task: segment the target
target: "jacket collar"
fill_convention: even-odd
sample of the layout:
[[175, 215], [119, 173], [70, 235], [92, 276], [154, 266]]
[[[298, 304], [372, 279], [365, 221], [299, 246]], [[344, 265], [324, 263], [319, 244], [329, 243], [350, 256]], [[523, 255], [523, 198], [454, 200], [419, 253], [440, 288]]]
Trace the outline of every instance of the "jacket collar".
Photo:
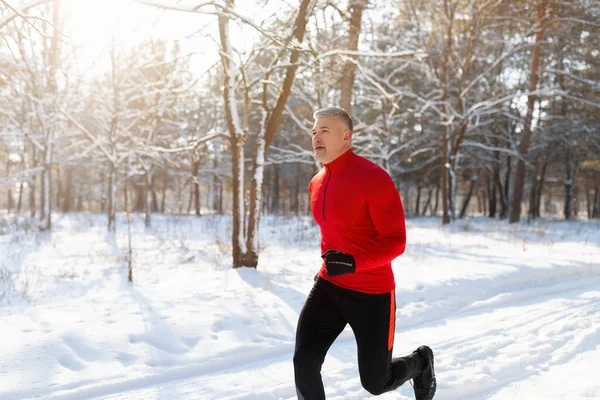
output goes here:
[[327, 164], [324, 164], [324, 166], [328, 171], [333, 172], [337, 172], [342, 170], [349, 162], [353, 158], [354, 154], [351, 148], [347, 150], [347, 151], [331, 162]]

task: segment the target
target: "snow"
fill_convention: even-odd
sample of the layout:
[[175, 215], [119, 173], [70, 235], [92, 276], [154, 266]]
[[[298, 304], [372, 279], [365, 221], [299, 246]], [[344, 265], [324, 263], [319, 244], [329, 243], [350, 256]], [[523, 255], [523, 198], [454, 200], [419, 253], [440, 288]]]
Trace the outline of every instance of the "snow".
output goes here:
[[[295, 399], [292, 359], [296, 321], [319, 265], [318, 230], [309, 217], [262, 217], [260, 233], [261, 252], [258, 269], [231, 269], [231, 217], [211, 215], [198, 216], [153, 216], [153, 228], [144, 228], [144, 215], [133, 215], [133, 286], [127, 282], [125, 215], [117, 215], [117, 235], [106, 233], [105, 215], [56, 214], [52, 232], [37, 232], [35, 228], [17, 230], [10, 224], [0, 228], [0, 364], [0, 399], [159, 399]], [[600, 360], [600, 225], [599, 221], [522, 223], [516, 225], [476, 218], [441, 227], [436, 219], [407, 220], [408, 250], [393, 263], [397, 282], [396, 356], [408, 353], [423, 343], [434, 348], [439, 386], [436, 399], [548, 399], [600, 399], [600, 384], [596, 373]], [[322, 370], [328, 399], [375, 399], [360, 386], [356, 361], [356, 347], [351, 331], [345, 330], [332, 347]], [[414, 399], [411, 386], [406, 385], [377, 399]]]

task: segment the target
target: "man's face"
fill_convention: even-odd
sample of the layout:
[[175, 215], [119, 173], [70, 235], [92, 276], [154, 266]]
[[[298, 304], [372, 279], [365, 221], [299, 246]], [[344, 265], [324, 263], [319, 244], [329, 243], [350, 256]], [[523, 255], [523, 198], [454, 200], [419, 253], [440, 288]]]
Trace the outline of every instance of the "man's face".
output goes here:
[[341, 118], [334, 116], [321, 116], [316, 119], [312, 131], [312, 142], [314, 157], [320, 162], [324, 164], [330, 163], [343, 154], [346, 150], [350, 148], [350, 144], [352, 133], [345, 124]]

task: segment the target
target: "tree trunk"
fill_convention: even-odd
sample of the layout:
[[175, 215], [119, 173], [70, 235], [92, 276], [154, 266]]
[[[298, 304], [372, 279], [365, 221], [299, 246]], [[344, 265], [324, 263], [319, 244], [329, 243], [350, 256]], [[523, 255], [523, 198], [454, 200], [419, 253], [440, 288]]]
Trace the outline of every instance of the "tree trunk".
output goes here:
[[478, 214], [481, 215], [487, 215], [486, 201], [487, 189], [488, 184], [486, 182], [486, 189], [485, 191], [479, 190], [475, 192], [477, 201], [477, 206]]
[[420, 214], [421, 193], [422, 188], [422, 184], [420, 180], [418, 181], [417, 182], [417, 192], [415, 208], [415, 216], [419, 216]]
[[[296, 47], [290, 54], [284, 80], [278, 94], [276, 104], [272, 109], [267, 106], [267, 75], [263, 89], [263, 119], [257, 137], [252, 173], [248, 225], [246, 236], [247, 241], [241, 265], [256, 268], [258, 261], [258, 231], [260, 215], [260, 207], [262, 199], [262, 187], [264, 171], [264, 161], [265, 153], [276, 134], [288, 99], [291, 93], [291, 88], [295, 78], [300, 52]], [[298, 12], [294, 25], [293, 39], [302, 44], [308, 18], [308, 7], [312, 0], [302, 0]], [[246, 106], [246, 117], [248, 114], [248, 106]], [[232, 85], [229, 92], [233, 91], [234, 85]], [[231, 54], [228, 50], [224, 54]], [[236, 264], [234, 259], [234, 268]]]
[[51, 143], [47, 145], [45, 153], [45, 158], [43, 176], [43, 189], [44, 194], [43, 209], [43, 219], [41, 227], [42, 230], [47, 231], [51, 230], [52, 225], [51, 212], [52, 195], [51, 186], [51, 182], [52, 176], [51, 172], [52, 164], [52, 145]]
[[67, 165], [65, 168], [64, 190], [63, 197], [62, 208], [62, 212], [66, 213], [71, 211], [73, 207], [73, 192], [72, 188], [73, 174], [73, 166]]
[[193, 201], [194, 193], [194, 182], [192, 177], [189, 181], [190, 183], [190, 187], [188, 197], [188, 201], [187, 210], [186, 214], [190, 214]]
[[217, 210], [218, 214], [223, 214], [224, 212], [223, 197], [224, 199], [223, 192], [223, 184], [222, 181], [218, 188], [219, 192], [218, 199], [218, 208]]
[[[347, 49], [351, 51], [356, 51], [358, 48], [359, 39], [362, 23], [362, 17], [365, 6], [366, 7], [368, 0], [351, 0], [349, 6], [350, 17], [348, 35], [348, 45]], [[340, 106], [344, 109], [351, 115], [352, 111], [352, 94], [355, 77], [355, 65], [352, 61], [347, 60], [344, 65], [340, 87], [341, 91], [340, 96]]]
[[127, 219], [128, 231], [128, 250], [127, 254], [128, 270], [128, 282], [133, 282], [132, 254], [132, 244], [131, 221], [131, 216], [129, 204], [128, 186], [129, 178], [129, 164], [130, 162], [128, 158], [125, 175], [124, 199], [126, 215]]
[[22, 203], [24, 187], [24, 183], [25, 182], [21, 181], [19, 187], [19, 192], [17, 202], [16, 210], [16, 214], [20, 214], [22, 209]]
[[145, 195], [146, 200], [145, 209], [145, 227], [147, 228], [151, 227], [152, 200], [152, 189], [153, 181], [152, 168], [146, 171], [145, 177], [146, 179], [145, 191], [146, 197]]
[[[244, 151], [245, 133], [242, 129], [238, 111], [238, 106], [236, 96], [236, 77], [239, 72], [236, 65], [230, 38], [229, 15], [224, 13], [218, 16], [219, 34], [221, 47], [220, 58], [222, 64], [224, 81], [223, 92], [225, 119], [228, 126], [230, 150], [232, 158], [232, 169], [233, 203], [232, 217], [233, 221], [232, 228], [232, 255], [233, 269], [244, 266], [243, 256], [246, 252], [245, 243], [244, 221], [245, 217], [244, 190]], [[234, 0], [226, 0], [226, 6], [234, 8]]]
[[56, 192], [56, 197], [54, 201], [54, 204], [58, 207], [62, 209], [62, 205], [61, 207], [63, 195], [63, 186], [62, 182], [61, 169], [60, 165], [56, 165], [56, 177], [54, 180], [54, 186], [56, 187], [55, 194]]
[[527, 155], [531, 139], [531, 127], [534, 109], [537, 96], [531, 93], [535, 91], [537, 87], [539, 76], [538, 71], [540, 66], [541, 50], [541, 44], [543, 37], [543, 26], [542, 21], [545, 17], [546, 7], [546, 0], [538, 0], [536, 23], [537, 28], [536, 36], [531, 58], [530, 77], [528, 87], [529, 92], [527, 106], [527, 111], [524, 124], [523, 133], [519, 146], [519, 152], [521, 156], [517, 161], [517, 164], [511, 194], [510, 216], [509, 222], [514, 223], [520, 220], [523, 189], [525, 178], [525, 164], [524, 159]]
[[407, 205], [406, 206], [405, 210], [404, 208], [405, 213], [405, 217], [407, 218], [411, 217], [412, 212], [412, 208], [410, 206], [410, 193], [411, 189], [410, 182], [406, 182], [401, 184], [397, 181], [394, 181], [394, 185], [395, 184], [399, 191], [404, 193], [401, 197], [402, 203]]
[[[40, 229], [46, 231], [50, 231], [52, 227], [51, 209], [52, 197], [52, 192], [51, 188], [52, 176], [53, 147], [54, 133], [56, 127], [53, 125], [45, 128], [44, 137], [43, 180], [43, 186], [42, 219]], [[56, 76], [58, 62], [60, 37], [62, 35], [59, 31], [60, 13], [59, 9], [60, 1], [54, 0], [53, 5], [52, 34], [48, 56], [48, 70], [47, 93], [51, 96], [57, 95], [57, 87]], [[53, 104], [50, 108], [51, 112], [55, 112]]]
[[536, 197], [538, 181], [537, 174], [537, 159], [536, 161], [531, 179], [531, 186], [530, 191], [529, 202], [528, 221], [535, 219]]
[[489, 218], [495, 218], [497, 211], [497, 181], [499, 181], [499, 171], [500, 167], [498, 164], [494, 164], [493, 168], [492, 177], [488, 177], [488, 205], [489, 215], [488, 213]]
[[539, 218], [541, 215], [541, 199], [543, 191], [543, 187], [545, 182], [545, 178], [548, 164], [549, 157], [549, 153], [546, 153], [542, 167], [542, 169], [538, 185], [537, 186], [537, 190], [535, 202], [535, 208], [534, 212], [535, 218]]
[[182, 214], [183, 210], [183, 191], [181, 179], [178, 175], [176, 178], [177, 184], [177, 200], [178, 214]]
[[437, 214], [439, 202], [440, 188], [440, 184], [436, 185], [435, 196], [435, 203], [433, 209], [432, 207], [432, 211], [431, 215], [433, 216], [436, 216]]
[[[40, 216], [39, 218], [41, 222], [45, 219], [45, 210], [46, 212], [45, 203], [45, 197], [46, 193], [45, 184], [46, 183], [44, 171], [43, 169], [40, 173], [40, 189], [39, 194], [40, 198], [39, 202], [40, 206]], [[46, 152], [44, 150], [40, 155], [42, 168], [45, 168], [45, 156]], [[43, 223], [39, 226], [42, 230]]]
[[424, 207], [421, 214], [423, 217], [426, 213], [428, 208], [431, 207], [432, 194], [434, 189], [434, 187], [430, 185], [429, 184], [428, 192], [428, 196]]
[[272, 200], [271, 208], [271, 212], [276, 215], [280, 215], [281, 211], [280, 198], [280, 181], [279, 166], [274, 164], [273, 169], [273, 181], [271, 191], [272, 195], [271, 202]]
[[487, 199], [488, 194], [487, 191], [478, 191], [477, 194], [478, 200], [479, 202], [480, 200], [482, 209], [480, 210], [480, 214], [483, 215], [488, 215], [488, 197]]
[[478, 175], [473, 175], [470, 180], [470, 184], [467, 195], [463, 203], [459, 217], [460, 219], [464, 218], [464, 217], [475, 187], [478, 180]]
[[107, 190], [108, 190], [107, 203], [107, 211], [108, 223], [107, 228], [108, 232], [116, 233], [116, 174], [115, 169], [112, 163], [113, 162], [109, 162], [109, 168]]
[[193, 200], [195, 215], [201, 215], [200, 202], [199, 169], [199, 160], [195, 159], [192, 162], [192, 174], [193, 180], [192, 178], [193, 192]]
[[151, 211], [155, 213], [159, 211], [158, 202], [158, 198], [156, 190], [156, 184], [157, 178], [156, 180], [156, 175], [153, 174], [153, 178], [151, 182]]
[[573, 158], [572, 146], [569, 142], [567, 149], [566, 160], [566, 178], [564, 183], [565, 185], [565, 200], [563, 213], [566, 220], [570, 220], [572, 218], [573, 200], [573, 196], [575, 185], [576, 176], [577, 170], [577, 166]]
[[508, 217], [509, 205], [509, 199], [510, 179], [512, 168], [511, 158], [510, 155], [507, 159], [507, 169], [506, 174], [504, 178], [504, 183], [500, 180], [500, 176], [498, 176], [499, 179], [498, 183], [499, 185], [501, 205], [500, 218], [502, 221]]
[[169, 178], [168, 177], [168, 169], [164, 167], [163, 174], [163, 186], [161, 196], [161, 204], [160, 211], [163, 215], [165, 213], [165, 209], [166, 195], [168, 185], [167, 184]]
[[244, 194], [244, 162], [243, 139], [235, 140], [238, 138], [233, 138], [232, 148], [233, 190], [233, 222], [232, 235], [233, 267], [236, 268], [244, 266], [243, 257], [246, 251], [245, 245], [244, 224], [245, 213]]
[[[220, 214], [219, 207], [219, 187], [221, 183], [217, 173], [213, 172], [212, 196], [212, 208], [214, 212]], [[218, 157], [216, 154], [213, 158], [213, 170], [216, 171], [218, 167]]]
[[140, 212], [144, 211], [145, 207], [145, 190], [146, 184], [142, 185], [138, 183], [137, 183], [134, 188], [135, 194], [136, 195], [135, 202], [133, 209], [134, 212]]
[[[36, 213], [36, 187], [37, 173], [33, 173], [31, 179], [29, 190], [29, 203], [30, 217], [35, 219]], [[38, 153], [36, 149], [32, 145], [32, 159], [33, 163], [32, 168], [36, 168], [38, 164]]]
[[[12, 191], [12, 184], [8, 182], [7, 187], [8, 185], [7, 198], [7, 203], [8, 213], [10, 214], [14, 201]], [[6, 167], [6, 177], [10, 176], [10, 165], [11, 163], [9, 158], [7, 156]]]
[[[262, 127], [258, 134], [254, 158], [253, 177], [251, 183], [251, 190], [249, 210], [249, 217], [247, 237], [246, 253], [244, 259], [245, 266], [256, 268], [258, 263], [258, 242], [260, 211], [262, 199], [262, 189], [264, 173], [264, 164], [266, 147], [265, 138], [265, 131]], [[263, 110], [263, 119], [260, 126], [265, 127], [266, 124], [267, 112]], [[279, 185], [279, 171], [276, 165], [274, 175], [276, 180], [276, 184]], [[277, 207], [279, 207], [279, 198], [277, 198]]]
[[[442, 143], [442, 159], [441, 180], [440, 184], [441, 188], [442, 206], [442, 224], [449, 224], [450, 220], [448, 198], [449, 194], [448, 187], [448, 171], [449, 167], [448, 158], [448, 128], [444, 126], [443, 128]], [[437, 207], [437, 198], [436, 200], [436, 209]]]
[[[442, 206], [443, 213], [442, 216], [442, 224], [450, 224], [449, 203], [451, 196], [449, 177], [450, 167], [449, 152], [451, 127], [447, 124], [442, 122], [442, 137], [441, 180], [440, 184], [441, 188]], [[453, 12], [448, 8], [447, 1], [444, 2], [446, 13], [450, 12], [451, 14], [446, 16], [448, 17], [446, 32], [446, 42], [444, 46], [441, 70], [442, 91], [443, 91], [442, 97], [445, 113], [449, 115], [451, 113], [447, 101], [449, 97], [448, 66], [452, 43], [452, 26]]]
[[596, 189], [594, 192], [594, 204], [592, 207], [592, 218], [600, 218], [600, 185], [596, 185]]

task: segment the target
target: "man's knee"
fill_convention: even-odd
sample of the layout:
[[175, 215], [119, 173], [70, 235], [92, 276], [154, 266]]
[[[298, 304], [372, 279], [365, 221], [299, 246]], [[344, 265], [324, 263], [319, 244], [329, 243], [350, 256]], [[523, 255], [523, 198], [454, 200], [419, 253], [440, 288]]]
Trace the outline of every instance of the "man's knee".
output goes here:
[[293, 361], [294, 367], [297, 372], [320, 370], [322, 362], [319, 361], [319, 355], [300, 349], [297, 349], [294, 354]]
[[386, 392], [386, 386], [384, 381], [380, 379], [361, 379], [361, 381], [363, 388], [373, 395], [380, 395]]

